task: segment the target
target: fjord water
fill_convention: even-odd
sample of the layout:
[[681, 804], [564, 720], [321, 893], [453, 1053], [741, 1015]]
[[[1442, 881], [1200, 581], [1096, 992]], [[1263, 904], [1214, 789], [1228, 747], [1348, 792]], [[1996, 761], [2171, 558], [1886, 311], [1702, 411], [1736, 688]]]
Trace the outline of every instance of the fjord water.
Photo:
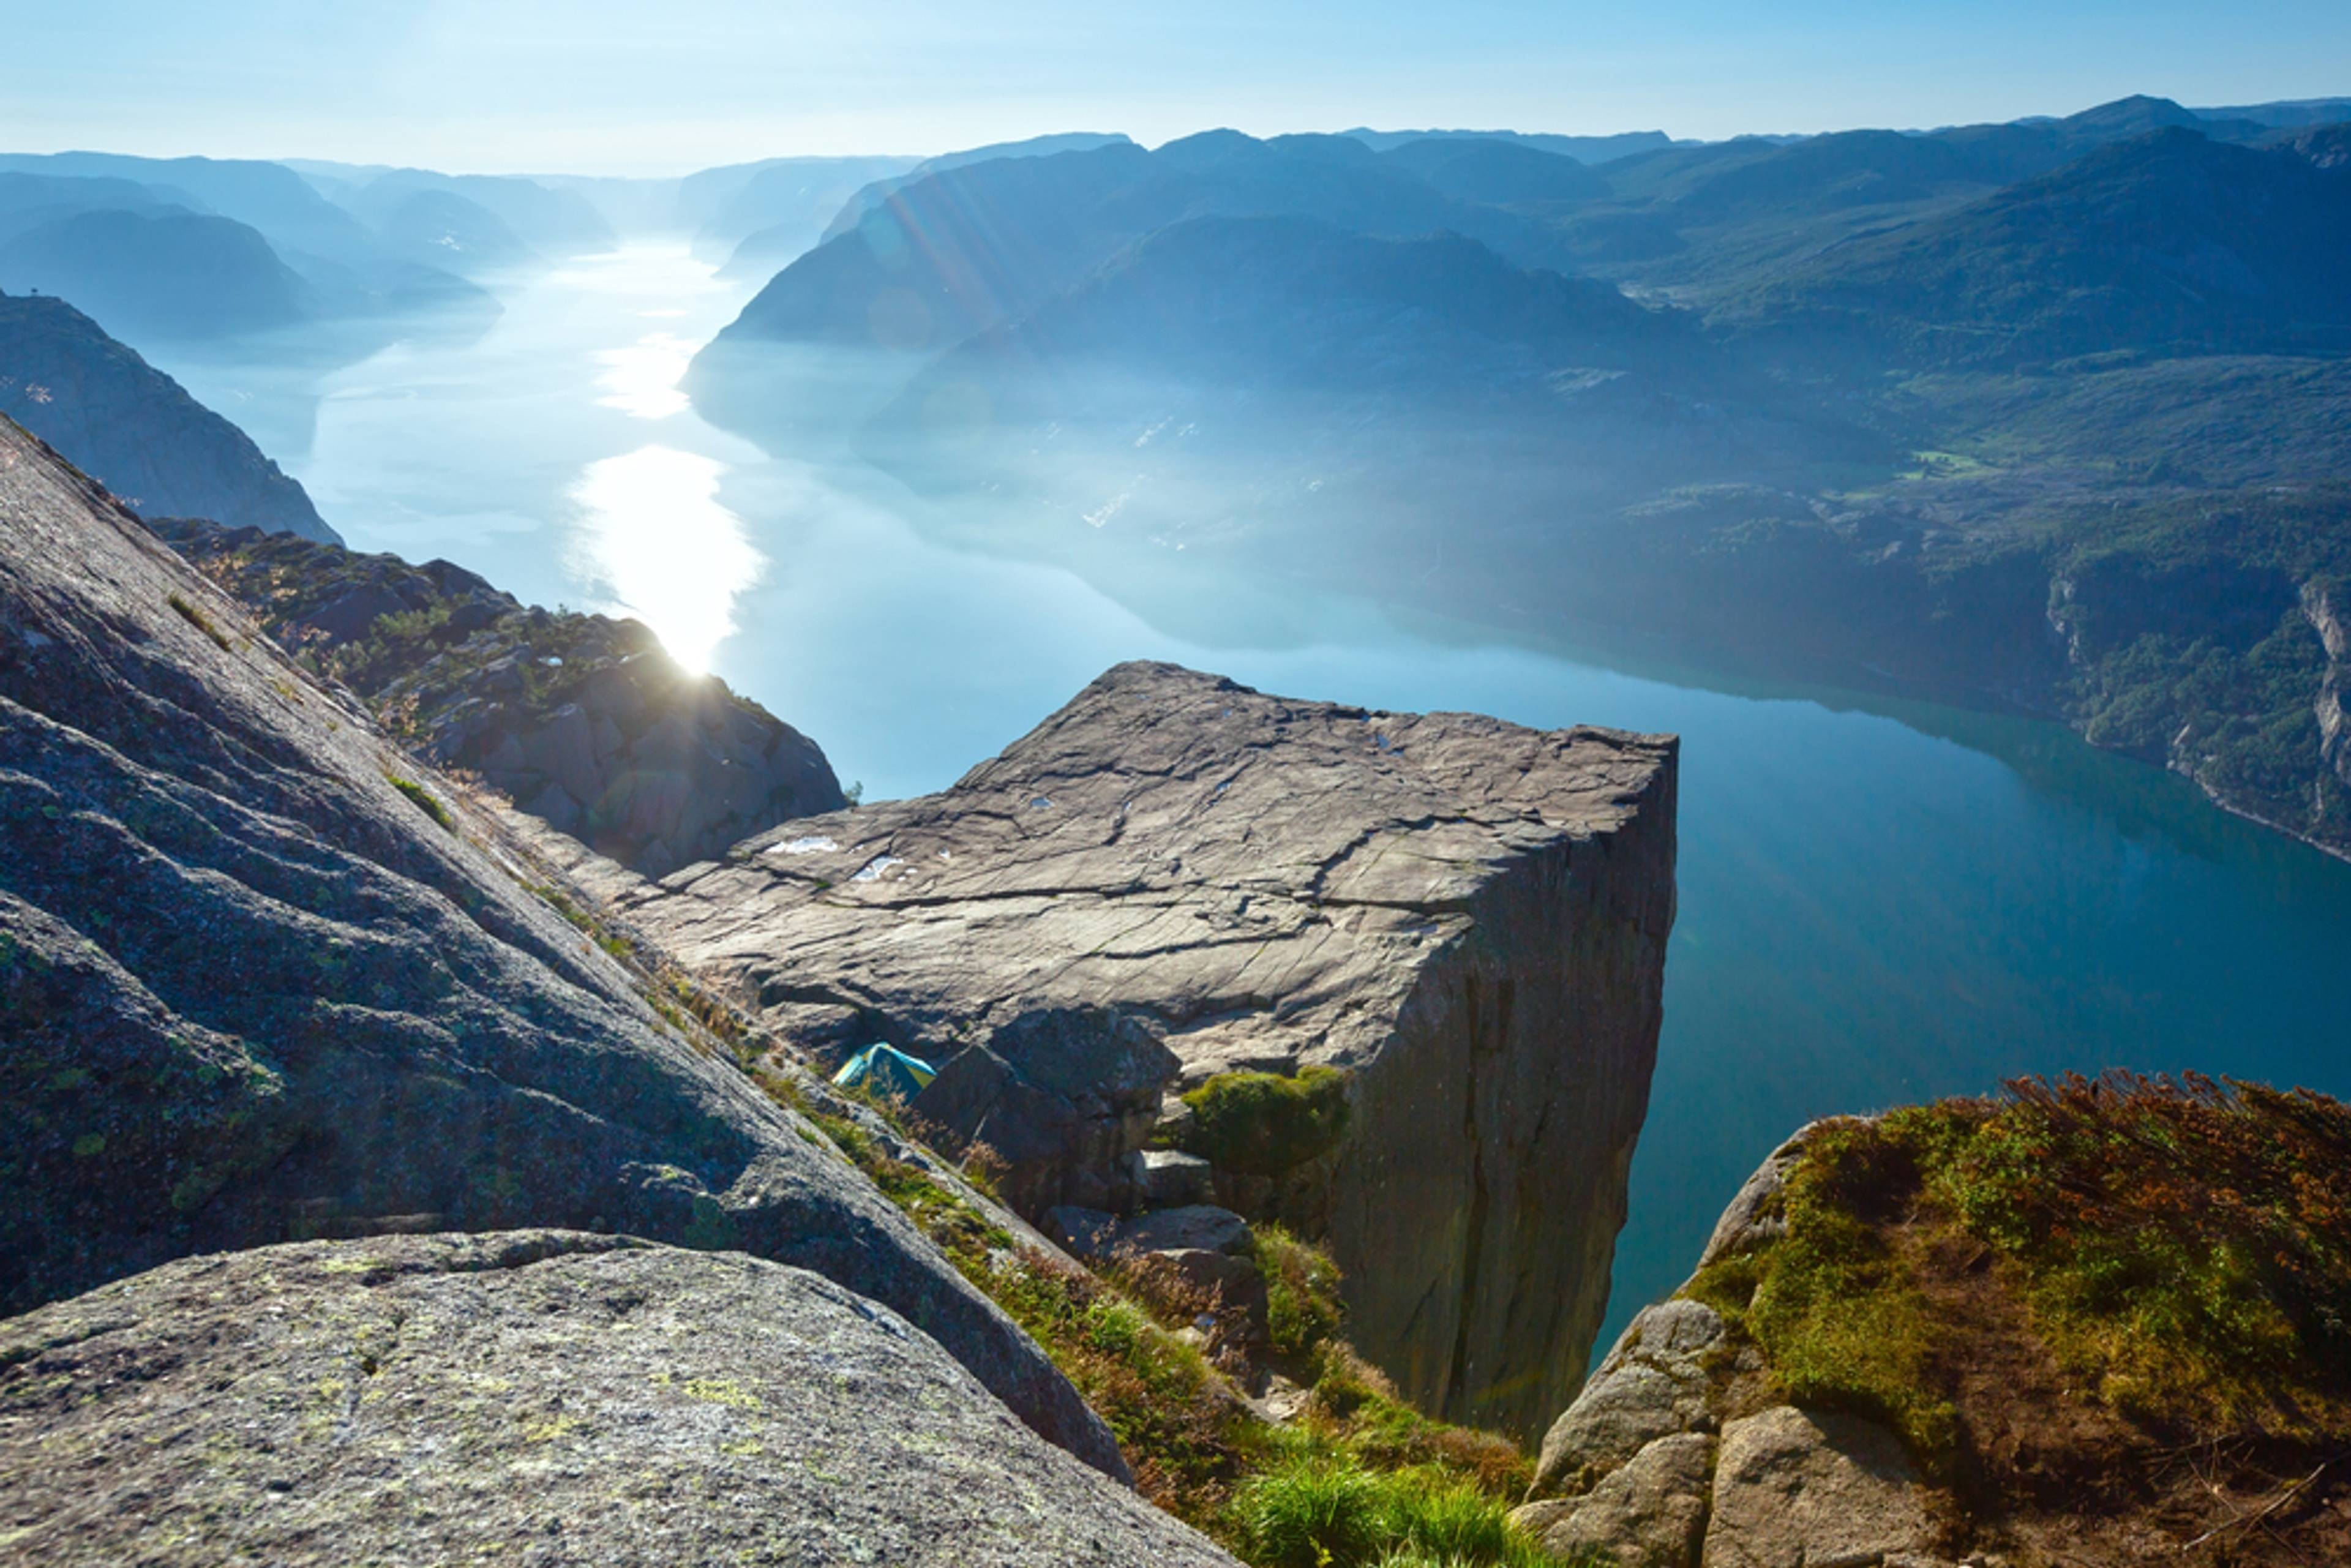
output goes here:
[[1214, 613], [1145, 620], [1065, 570], [945, 545], [948, 517], [854, 460], [781, 461], [700, 421], [676, 386], [692, 351], [736, 313], [750, 288], [717, 280], [681, 246], [644, 244], [505, 283], [505, 316], [482, 334], [413, 340], [329, 371], [258, 358], [158, 361], [278, 457], [354, 548], [455, 559], [528, 601], [639, 613], [686, 660], [707, 666], [814, 737], [871, 799], [940, 789], [1121, 658], [1170, 658], [1282, 694], [1397, 709], [1472, 709], [1544, 727], [1584, 721], [1683, 735], [1679, 919], [1670, 953], [1664, 1040], [1618, 1260], [1612, 1325], [1680, 1281], [1726, 1197], [1776, 1142], [1809, 1117], [1997, 1086], [2019, 1072], [2193, 1070], [2351, 1093], [2351, 866], [2220, 813], [2178, 779], [2091, 749], [2053, 725], [1874, 698], [1635, 674], [1481, 638], [1473, 629], [1408, 626], [1365, 606], [1222, 584]]

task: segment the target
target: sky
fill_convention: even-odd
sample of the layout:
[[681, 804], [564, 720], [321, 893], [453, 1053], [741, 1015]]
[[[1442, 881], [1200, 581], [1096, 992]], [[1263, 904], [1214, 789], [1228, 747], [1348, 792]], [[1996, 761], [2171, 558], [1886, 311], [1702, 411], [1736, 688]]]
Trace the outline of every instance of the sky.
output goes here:
[[2341, 0], [1184, 0], [1179, 4], [950, 4], [936, 0], [0, 0], [0, 149], [338, 159], [485, 172], [669, 174], [726, 162], [798, 153], [923, 153], [1062, 130], [1123, 131], [1149, 144], [1218, 124], [1258, 133], [1351, 128], [1497, 127], [1583, 133], [1654, 129], [1700, 138], [1873, 126], [1917, 127], [2070, 111], [2137, 91], [2201, 106], [2351, 94], [2351, 6]]

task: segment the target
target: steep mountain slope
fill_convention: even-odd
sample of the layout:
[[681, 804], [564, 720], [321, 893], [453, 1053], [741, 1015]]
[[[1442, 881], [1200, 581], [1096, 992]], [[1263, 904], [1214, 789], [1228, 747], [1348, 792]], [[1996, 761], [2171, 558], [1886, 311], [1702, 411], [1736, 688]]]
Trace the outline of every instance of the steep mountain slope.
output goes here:
[[[920, 489], [985, 498], [962, 511], [964, 525], [996, 545], [1099, 563], [1118, 550], [1163, 567], [1180, 546], [1192, 570], [1269, 570], [1385, 597], [1405, 580], [1423, 605], [1490, 605], [1499, 584], [1539, 594], [1577, 576], [1576, 551], [1616, 508], [1680, 486], [1772, 475], [1788, 483], [1827, 464], [1869, 462], [1879, 444], [1802, 395], [1786, 393], [1719, 352], [1687, 313], [1646, 309], [1605, 284], [1519, 269], [1459, 235], [1405, 241], [1368, 238], [1303, 220], [1207, 218], [1161, 229], [1085, 283], [941, 357], [867, 424], [860, 448]], [[1465, 498], [1477, 518], [1475, 549], [1459, 549]]]
[[1206, 215], [1284, 214], [1309, 217], [1359, 233], [1408, 237], [1447, 228], [1485, 241], [1514, 259], [1538, 262], [1552, 250], [1542, 225], [1515, 214], [1453, 200], [1349, 138], [1288, 136], [1263, 142], [1231, 131], [1212, 131], [1147, 152], [1128, 144], [1044, 157], [1004, 159], [957, 167], [912, 182], [777, 277], [714, 342], [697, 373], [716, 371], [733, 350], [768, 341], [818, 341], [936, 352], [978, 330], [1021, 314], [1088, 275], [1124, 246], [1175, 221]]
[[444, 560], [415, 567], [389, 555], [365, 556], [326, 544], [167, 517], [151, 526], [217, 583], [238, 596], [266, 632], [306, 667], [359, 692], [387, 728], [436, 765], [474, 774], [534, 816], [623, 865], [654, 877], [708, 858], [780, 821], [836, 810], [848, 802], [817, 744], [717, 679], [682, 670], [639, 622], [530, 609]]
[[809, 1126], [758, 1088], [676, 1005], [656, 1013], [650, 981], [574, 926], [559, 881], [275, 648], [237, 607], [94, 487], [13, 429], [0, 429], [0, 1091], [13, 1130], [0, 1161], [0, 1307], [19, 1312], [183, 1255], [312, 1237], [558, 1225], [741, 1251], [811, 1269], [889, 1305], [933, 1336], [1039, 1433], [1110, 1473], [1124, 1471], [1110, 1435], [1037, 1349]]
[[0, 289], [61, 296], [109, 326], [110, 331], [133, 340], [207, 338], [286, 327], [304, 316], [305, 286], [254, 229], [226, 218], [167, 209], [146, 213], [118, 209], [80, 212], [20, 233], [0, 245]]
[[325, 541], [336, 539], [302, 489], [233, 424], [199, 404], [173, 382], [62, 299], [0, 296], [0, 409], [138, 509], [160, 515], [190, 515]]

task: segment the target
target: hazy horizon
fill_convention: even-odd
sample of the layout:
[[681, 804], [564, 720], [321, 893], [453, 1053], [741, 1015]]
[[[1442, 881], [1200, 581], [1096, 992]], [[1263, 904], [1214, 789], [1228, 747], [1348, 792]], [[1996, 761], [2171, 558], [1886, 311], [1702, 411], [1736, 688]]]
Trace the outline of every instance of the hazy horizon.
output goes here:
[[423, 165], [455, 172], [664, 177], [767, 156], [926, 153], [1067, 130], [1121, 131], [1149, 145], [1217, 125], [1259, 134], [1350, 128], [1503, 128], [1576, 135], [1655, 130], [1694, 140], [1882, 126], [1917, 128], [2068, 112], [2140, 91], [2204, 107], [2351, 94], [2351, 10], [2305, 0], [2253, 0], [2217, 42], [2205, 12], [2180, 0], [2039, 8], [2006, 0], [1950, 16], [1886, 15], [1841, 0], [1763, 8], [1694, 0], [1641, 11], [1473, 2], [1438, 15], [1395, 4], [1246, 5], [1215, 0], [1179, 17], [1113, 15], [1056, 0], [1003, 16], [931, 0], [902, 0], [844, 16], [810, 5], [680, 0], [660, 15], [610, 0], [408, 0], [329, 12], [269, 0], [191, 9], [149, 0], [106, 1], [11, 22], [11, 57], [0, 69], [0, 147], [17, 152], [88, 151]]

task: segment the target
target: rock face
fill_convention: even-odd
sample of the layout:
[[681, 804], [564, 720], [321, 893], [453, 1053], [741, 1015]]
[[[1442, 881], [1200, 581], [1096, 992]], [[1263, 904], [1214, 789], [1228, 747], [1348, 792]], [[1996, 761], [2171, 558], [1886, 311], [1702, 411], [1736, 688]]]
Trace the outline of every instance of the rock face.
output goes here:
[[623, 865], [653, 876], [722, 853], [731, 844], [778, 821], [845, 805], [837, 779], [817, 745], [717, 679], [680, 669], [640, 622], [525, 608], [479, 578], [443, 560], [414, 567], [395, 558], [179, 519], [160, 519], [155, 530], [246, 604], [274, 638], [308, 664], [353, 686], [404, 739], [441, 766], [472, 771], [523, 809]]
[[337, 539], [302, 489], [234, 424], [200, 404], [174, 382], [61, 298], [0, 294], [0, 413], [14, 419], [142, 513], [191, 515], [326, 542]]
[[547, 876], [270, 643], [239, 610], [114, 503], [12, 428], [0, 427], [0, 1100], [8, 1130], [0, 1166], [0, 1312], [19, 1312], [187, 1253], [378, 1231], [558, 1226], [732, 1249], [810, 1268], [890, 1306], [934, 1336], [1034, 1428], [1104, 1469], [1123, 1469], [1108, 1432], [1038, 1350], [810, 1128], [649, 1008], [636, 977], [532, 892]]
[[1714, 1479], [1712, 1517], [1706, 1537], [1703, 1568], [1804, 1568], [1825, 1563], [1882, 1563], [1925, 1557], [1937, 1537], [1917, 1471], [1898, 1440], [1882, 1426], [1854, 1416], [1782, 1406], [1725, 1425]]
[[1232, 1561], [1188, 1529], [1028, 1432], [934, 1341], [896, 1314], [811, 1273], [730, 1253], [702, 1253], [573, 1232], [534, 1231], [300, 1244], [182, 1260], [0, 1324], [0, 1561], [30, 1564], [457, 1563], [950, 1563], [978, 1565], [1216, 1565]]
[[2346, 713], [2346, 693], [2351, 690], [2351, 598], [2342, 584], [2306, 584], [2301, 592], [2304, 612], [2320, 636], [2328, 663], [2314, 706], [2320, 730], [2322, 760], [2330, 768], [2343, 789], [2351, 789], [2351, 740], [2346, 740], [2346, 732], [2351, 732], [2351, 713]]
[[[1515, 1516], [1553, 1552], [1600, 1548], [1626, 1568], [1815, 1568], [1833, 1563], [1865, 1568], [1937, 1568], [1946, 1531], [1917, 1467], [1895, 1433], [1878, 1422], [1842, 1412], [1804, 1409], [1779, 1401], [1753, 1346], [1737, 1343], [1720, 1314], [1702, 1301], [1677, 1297], [1641, 1311], [1543, 1440], [1529, 1502]], [[1773, 1153], [1729, 1204], [1702, 1255], [1700, 1268], [1768, 1244], [1785, 1231], [1777, 1200], [1810, 1133], [1808, 1127]]]
[[[1260, 1192], [1261, 1207], [1328, 1240], [1344, 1271], [1355, 1343], [1432, 1413], [1531, 1435], [1578, 1384], [1604, 1300], [1632, 1148], [1646, 1109], [1673, 904], [1675, 742], [1592, 728], [1541, 733], [1466, 715], [1393, 715], [1278, 698], [1169, 665], [1115, 667], [1031, 734], [942, 794], [789, 823], [623, 901], [629, 914], [691, 967], [727, 986], [785, 1039], [835, 1055], [878, 1037], [941, 1061], [1039, 1009], [1109, 1009], [1157, 1032], [1189, 1083], [1231, 1070], [1328, 1066], [1349, 1073], [1347, 1129], [1337, 1145]], [[1071, 1154], [1105, 1184], [1148, 1172], [1113, 1141]]]

